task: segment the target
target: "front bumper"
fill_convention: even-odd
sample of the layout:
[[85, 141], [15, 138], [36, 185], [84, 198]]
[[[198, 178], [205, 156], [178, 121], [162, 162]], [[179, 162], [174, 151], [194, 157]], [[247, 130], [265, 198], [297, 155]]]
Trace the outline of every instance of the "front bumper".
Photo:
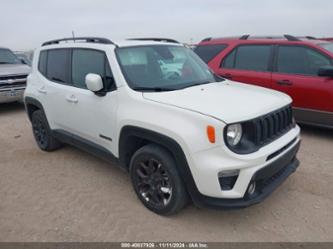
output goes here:
[[17, 88], [10, 88], [0, 89], [0, 103], [8, 103], [12, 102], [21, 101], [23, 100], [23, 98], [25, 87], [21, 87]]
[[250, 183], [255, 182], [257, 187], [254, 193], [250, 194], [246, 193], [243, 198], [232, 199], [220, 198], [216, 198], [203, 195], [199, 193], [193, 199], [196, 205], [201, 207], [220, 208], [240, 208], [245, 207], [259, 203], [267, 197], [291, 175], [296, 169], [299, 165], [299, 161], [297, 160], [296, 155], [299, 149], [300, 141], [294, 146], [286, 153], [280, 157], [276, 160], [267, 165], [263, 168], [259, 169], [253, 176]]

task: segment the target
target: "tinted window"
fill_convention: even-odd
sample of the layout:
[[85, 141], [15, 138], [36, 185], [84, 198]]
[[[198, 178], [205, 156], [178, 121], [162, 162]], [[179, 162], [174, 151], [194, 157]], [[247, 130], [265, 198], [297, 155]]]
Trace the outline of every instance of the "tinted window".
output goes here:
[[236, 55], [235, 66], [236, 69], [246, 70], [261, 71], [267, 71], [268, 69], [269, 60], [270, 58], [271, 46], [262, 45], [257, 45], [253, 46], [242, 46], [238, 47]]
[[318, 69], [323, 66], [330, 65], [330, 61], [327, 57], [316, 51], [312, 49], [304, 47], [290, 46], [280, 46], [279, 49], [277, 64], [277, 71], [281, 73], [295, 74], [308, 75], [317, 75]]
[[234, 50], [230, 53], [228, 55], [223, 62], [222, 65], [223, 68], [234, 68], [235, 63], [235, 59], [236, 49]]
[[85, 79], [86, 75], [90, 73], [94, 73], [100, 75], [104, 79], [105, 71], [105, 56], [103, 52], [93, 50], [83, 49], [74, 49], [72, 56], [72, 84], [77, 87], [86, 88]]
[[69, 72], [68, 68], [69, 54], [69, 50], [65, 49], [57, 49], [53, 50], [49, 50], [48, 52], [47, 61], [47, 78], [53, 81], [61, 83], [68, 83], [68, 78]]
[[47, 51], [41, 51], [40, 53], [38, 67], [39, 72], [45, 76], [46, 76], [46, 72], [47, 60]]
[[104, 52], [99, 51], [95, 50], [83, 49], [74, 49], [72, 56], [72, 84], [77, 87], [86, 88], [85, 82], [85, 78], [87, 74], [92, 73], [98, 74], [102, 77], [104, 85], [105, 90], [111, 90], [115, 89], [115, 85], [111, 70], [107, 59]]
[[207, 63], [215, 57], [228, 46], [224, 45], [204, 45], [202, 46], [197, 46], [194, 50], [194, 52], [198, 54], [201, 59]]

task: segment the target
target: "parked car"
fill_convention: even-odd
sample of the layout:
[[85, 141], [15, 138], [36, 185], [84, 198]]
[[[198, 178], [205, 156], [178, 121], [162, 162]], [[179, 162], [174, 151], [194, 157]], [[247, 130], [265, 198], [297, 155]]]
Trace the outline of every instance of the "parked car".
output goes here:
[[20, 101], [23, 99], [23, 93], [26, 87], [26, 83], [27, 77], [30, 71], [30, 67], [22, 63], [15, 55], [12, 51], [7, 48], [0, 48], [0, 103], [7, 103], [11, 102]]
[[247, 36], [228, 38], [211, 38], [203, 40], [197, 47], [195, 51], [210, 67], [218, 75], [232, 80], [269, 88], [283, 92], [291, 96], [293, 100], [293, 108], [295, 117], [298, 122], [303, 123], [333, 128], [333, 43], [309, 37], [299, 38], [288, 35], [281, 37], [252, 37]]
[[[269, 195], [297, 168], [299, 163], [296, 157], [300, 142], [300, 130], [293, 120], [291, 109], [291, 98], [283, 93], [240, 83], [234, 83], [215, 76], [204, 62], [190, 49], [176, 42], [153, 40], [128, 40], [115, 43], [105, 38], [86, 37], [81, 38], [69, 38], [45, 42], [35, 53], [32, 72], [29, 77], [25, 97], [26, 110], [31, 121], [33, 133], [39, 148], [45, 151], [51, 151], [61, 147], [62, 142], [71, 144], [109, 160], [116, 159], [121, 167], [130, 172], [132, 184], [138, 197], [147, 208], [159, 214], [168, 215], [175, 213], [185, 206], [189, 198], [198, 206], [223, 207], [245, 207], [259, 202]], [[167, 63], [168, 70], [161, 69]]]
[[31, 66], [31, 61], [28, 57], [24, 52], [15, 51], [14, 54], [19, 58], [22, 63], [27, 65], [30, 66]]

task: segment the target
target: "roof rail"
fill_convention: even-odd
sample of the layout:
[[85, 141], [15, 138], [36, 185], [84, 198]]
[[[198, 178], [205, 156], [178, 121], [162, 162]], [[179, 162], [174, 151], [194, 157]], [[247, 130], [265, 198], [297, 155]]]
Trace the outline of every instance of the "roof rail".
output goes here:
[[212, 40], [212, 37], [208, 37], [202, 40], [200, 41], [203, 42]]
[[78, 41], [90, 43], [95, 43], [108, 44], [112, 44], [118, 46], [110, 40], [106, 38], [92, 37], [72, 37], [70, 38], [65, 38], [53, 40], [48, 41], [43, 43], [42, 46], [52, 45], [54, 44], [58, 44], [61, 42], [73, 41], [74, 42]]
[[249, 35], [244, 35], [239, 38], [241, 40], [246, 40], [251, 36]]
[[284, 37], [289, 41], [299, 41], [301, 40], [296, 37], [291, 35], [289, 35], [285, 34]]
[[130, 39], [126, 39], [129, 40], [145, 41], [155, 41], [162, 42], [177, 43], [181, 43], [176, 40], [168, 38], [128, 38]]
[[306, 36], [304, 37], [310, 40], [316, 40], [318, 38], [311, 36]]
[[[283, 37], [287, 39], [289, 41], [299, 41], [299, 39], [293, 36], [289, 35], [283, 35]], [[250, 37], [250, 35], [244, 35], [239, 38], [241, 40], [248, 40]], [[256, 37], [259, 39], [274, 39], [274, 37], [272, 36], [268, 36], [264, 37]]]

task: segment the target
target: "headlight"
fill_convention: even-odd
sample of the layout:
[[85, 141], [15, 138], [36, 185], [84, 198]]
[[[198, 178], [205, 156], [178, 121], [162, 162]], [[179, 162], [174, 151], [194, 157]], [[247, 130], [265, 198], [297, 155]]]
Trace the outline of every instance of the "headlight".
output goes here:
[[231, 146], [236, 146], [241, 140], [243, 132], [242, 131], [242, 125], [240, 124], [232, 124], [227, 127], [226, 137], [227, 139], [227, 143]]

